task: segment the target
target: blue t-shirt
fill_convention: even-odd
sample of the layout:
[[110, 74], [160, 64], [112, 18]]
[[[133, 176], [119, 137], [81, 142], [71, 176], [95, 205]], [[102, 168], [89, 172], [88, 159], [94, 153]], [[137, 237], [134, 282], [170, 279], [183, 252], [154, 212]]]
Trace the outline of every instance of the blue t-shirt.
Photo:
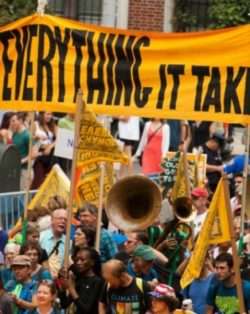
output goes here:
[[[31, 280], [30, 281], [24, 284], [22, 284], [21, 288], [21, 292], [16, 296], [23, 300], [28, 302], [32, 302], [33, 295], [34, 295], [37, 289], [37, 284], [35, 281]], [[19, 283], [15, 280], [10, 280], [6, 285], [5, 287], [6, 291], [11, 293], [15, 293], [15, 290], [18, 284]], [[18, 308], [18, 314], [26, 314], [30, 313], [30, 311], [26, 309], [24, 309]]]
[[[224, 165], [223, 169], [226, 174], [235, 174], [243, 171], [244, 169], [245, 155], [238, 155], [234, 157], [228, 164]], [[248, 163], [250, 164], [250, 158]]]
[[[224, 282], [218, 281], [216, 283], [211, 285], [208, 292], [207, 303], [208, 305], [213, 306], [216, 311], [216, 313], [221, 314], [231, 314], [240, 313], [239, 300], [237, 296], [236, 286], [230, 287], [225, 287], [223, 283]], [[246, 311], [250, 310], [250, 282], [247, 281], [243, 281], [243, 293], [246, 310]]]
[[137, 277], [141, 278], [145, 281], [152, 281], [154, 279], [158, 279], [158, 275], [156, 271], [152, 268], [149, 269], [148, 273], [144, 274], [139, 274], [137, 273], [133, 270], [131, 262], [129, 262], [128, 265], [127, 270], [129, 274], [135, 278]]
[[192, 300], [193, 306], [193, 311], [197, 314], [204, 314], [207, 302], [207, 297], [209, 289], [210, 286], [213, 281], [216, 280], [214, 274], [210, 274], [205, 278], [199, 279], [195, 279], [188, 287], [183, 290], [183, 295], [184, 297]]
[[40, 268], [40, 269], [36, 274], [32, 275], [32, 280], [38, 283], [39, 282], [43, 280], [51, 280], [53, 279], [51, 274], [48, 270], [44, 268]]

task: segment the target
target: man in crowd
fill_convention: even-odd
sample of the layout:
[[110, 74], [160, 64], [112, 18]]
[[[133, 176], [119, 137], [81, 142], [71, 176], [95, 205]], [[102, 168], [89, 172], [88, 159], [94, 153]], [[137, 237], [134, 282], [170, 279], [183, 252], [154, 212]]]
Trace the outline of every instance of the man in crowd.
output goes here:
[[[27, 168], [28, 164], [29, 146], [30, 138], [30, 134], [25, 125], [25, 118], [26, 114], [22, 112], [18, 112], [18, 113], [13, 115], [10, 120], [10, 128], [13, 133], [12, 139], [14, 144], [17, 148], [20, 154], [21, 160], [21, 171], [20, 186], [21, 190], [25, 190], [29, 183], [28, 173]], [[37, 154], [36, 146], [32, 146], [32, 158], [35, 158]]]
[[99, 305], [99, 314], [104, 314], [108, 313], [119, 314], [133, 313], [144, 314], [150, 309], [150, 300], [149, 296], [150, 288], [147, 283], [140, 279], [133, 278], [127, 271], [124, 263], [118, 260], [111, 260], [103, 265], [103, 276], [108, 284], [105, 288], [101, 297]]
[[153, 288], [158, 284], [158, 275], [153, 266], [156, 256], [153, 249], [148, 245], [140, 245], [134, 250], [132, 258], [128, 265], [128, 272], [131, 276], [136, 277], [142, 278], [143, 280], [147, 281], [149, 285]]
[[140, 245], [144, 244], [144, 245], [148, 244], [148, 236], [146, 232], [142, 231], [137, 231], [139, 232], [131, 232], [126, 234], [127, 238], [127, 240], [125, 243], [125, 250], [129, 257], [130, 256], [131, 256], [138, 245]]
[[[124, 244], [124, 250], [118, 252], [115, 256], [115, 258], [120, 260], [124, 262], [127, 266], [130, 258], [132, 258], [134, 252], [138, 246], [144, 245], [148, 245], [149, 240], [148, 233], [145, 231], [136, 231], [134, 232], [130, 232], [126, 234], [127, 239], [125, 243]], [[163, 254], [157, 250], [152, 247], [151, 248], [156, 258], [155, 261], [165, 265], [168, 261], [167, 257]]]
[[[105, 262], [111, 259], [117, 252], [117, 247], [109, 231], [104, 228], [101, 228], [100, 246], [101, 262]], [[97, 223], [97, 209], [95, 205], [88, 203], [86, 203], [83, 207], [79, 209], [79, 217], [80, 223], [84, 226], [90, 227], [96, 229]]]
[[200, 231], [204, 221], [207, 215], [208, 194], [207, 190], [203, 188], [198, 187], [193, 189], [191, 194], [192, 198], [192, 204], [196, 211], [196, 216], [194, 220], [193, 221], [194, 228], [193, 229], [194, 237], [196, 237]]
[[[212, 313], [225, 314], [240, 313], [239, 300], [237, 296], [236, 285], [236, 279], [235, 274], [233, 268], [233, 259], [231, 254], [227, 253], [222, 253], [215, 259], [215, 264], [216, 276], [218, 280], [216, 283], [211, 285], [208, 293], [206, 314], [214, 314]], [[246, 312], [249, 313], [250, 311], [250, 283], [244, 280], [242, 286]]]
[[50, 270], [53, 276], [56, 277], [58, 272], [61, 267], [63, 263], [64, 256], [65, 236], [66, 225], [67, 219], [67, 213], [65, 209], [61, 208], [57, 209], [52, 213], [51, 228], [42, 232], [40, 235], [40, 242], [41, 248], [46, 250], [49, 258], [49, 262]]
[[234, 196], [230, 199], [231, 207], [232, 211], [234, 214], [241, 211], [242, 201], [241, 199], [243, 190], [243, 174], [241, 173], [236, 173], [233, 179], [234, 183]]
[[19, 255], [14, 258], [11, 266], [14, 273], [14, 279], [9, 281], [5, 286], [7, 292], [11, 293], [12, 299], [15, 305], [16, 309], [15, 313], [20, 314], [27, 313], [26, 310], [33, 310], [35, 307], [32, 299], [36, 289], [36, 283], [31, 278], [31, 262], [29, 257], [25, 255]]
[[224, 143], [224, 139], [223, 135], [214, 133], [205, 144], [201, 146], [201, 152], [205, 154], [207, 154], [207, 161], [206, 170], [209, 187], [213, 193], [216, 189], [216, 188], [221, 176], [221, 168], [218, 166], [222, 166], [221, 149], [222, 148]]

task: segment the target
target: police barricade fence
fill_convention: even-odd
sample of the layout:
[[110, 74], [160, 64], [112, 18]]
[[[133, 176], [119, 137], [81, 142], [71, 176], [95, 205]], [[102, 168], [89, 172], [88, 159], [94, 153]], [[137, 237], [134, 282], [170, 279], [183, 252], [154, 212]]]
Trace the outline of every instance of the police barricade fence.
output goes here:
[[[5, 230], [8, 230], [14, 226], [18, 220], [23, 215], [24, 211], [25, 191], [20, 191], [16, 192], [0, 193], [0, 227]], [[29, 199], [31, 200], [34, 195], [36, 194], [37, 190], [31, 190], [29, 193]]]

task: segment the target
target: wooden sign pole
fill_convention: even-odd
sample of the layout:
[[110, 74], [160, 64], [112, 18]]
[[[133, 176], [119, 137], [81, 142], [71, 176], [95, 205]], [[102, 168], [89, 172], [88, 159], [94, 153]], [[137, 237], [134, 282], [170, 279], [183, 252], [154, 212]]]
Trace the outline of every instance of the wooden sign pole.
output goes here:
[[189, 199], [191, 196], [191, 190], [189, 177], [188, 170], [188, 165], [187, 152], [185, 147], [184, 145], [183, 154], [183, 158], [184, 174], [184, 178], [186, 187], [186, 191], [187, 195], [186, 195]]
[[105, 169], [105, 163], [103, 162], [102, 161], [100, 165], [101, 169], [100, 181], [99, 194], [99, 198], [98, 213], [97, 220], [96, 237], [95, 248], [98, 252], [100, 249], [101, 229], [102, 225], [102, 219], [103, 203], [104, 187]]
[[246, 145], [245, 152], [245, 158], [243, 176], [243, 188], [242, 199], [241, 218], [241, 231], [240, 233], [242, 237], [244, 234], [244, 229], [245, 215], [248, 214], [247, 211], [247, 189], [248, 171], [249, 152], [250, 140], [250, 125], [248, 125], [247, 128], [247, 140], [245, 144]]
[[227, 215], [229, 227], [231, 238], [232, 253], [234, 265], [235, 278], [236, 284], [237, 293], [239, 301], [240, 309], [240, 313], [242, 314], [246, 314], [242, 287], [242, 282], [240, 272], [240, 266], [238, 254], [237, 250], [235, 234], [233, 226], [233, 220], [230, 202], [229, 190], [227, 178], [224, 175], [223, 180], [225, 195], [225, 199], [227, 211]]
[[31, 118], [29, 131], [30, 135], [29, 142], [28, 159], [27, 164], [28, 162], [27, 169], [27, 184], [25, 188], [24, 207], [24, 220], [28, 219], [27, 218], [28, 209], [29, 199], [30, 188], [32, 179], [32, 155], [33, 139], [34, 125], [35, 115], [35, 111], [31, 112]]
[[69, 201], [69, 205], [67, 213], [67, 217], [66, 236], [65, 241], [64, 262], [64, 266], [67, 270], [69, 265], [70, 245], [71, 226], [72, 222], [72, 210], [74, 197], [75, 183], [76, 176], [77, 154], [78, 144], [79, 140], [80, 126], [81, 116], [83, 112], [85, 109], [85, 103], [83, 100], [83, 94], [81, 90], [79, 90], [77, 94], [76, 101], [76, 110], [75, 121], [74, 142], [73, 156], [72, 163], [70, 192]]

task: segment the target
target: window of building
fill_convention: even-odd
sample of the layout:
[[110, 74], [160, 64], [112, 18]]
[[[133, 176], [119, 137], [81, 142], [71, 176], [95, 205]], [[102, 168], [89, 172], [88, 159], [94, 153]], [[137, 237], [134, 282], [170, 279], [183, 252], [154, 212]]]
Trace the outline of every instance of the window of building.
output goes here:
[[49, 10], [52, 14], [62, 16], [67, 15], [65, 16], [70, 15], [66, 11], [65, 12], [66, 8], [70, 6], [70, 10], [71, 12], [70, 14], [73, 19], [79, 20], [88, 23], [99, 24], [101, 23], [103, 6], [103, 0], [49, 0]]
[[88, 23], [99, 24], [101, 23], [102, 15], [102, 0], [78, 0], [77, 9], [77, 16], [76, 18], [81, 21]]
[[64, 0], [49, 0], [48, 3], [49, 12], [50, 12], [55, 15], [62, 16], [64, 16]]

